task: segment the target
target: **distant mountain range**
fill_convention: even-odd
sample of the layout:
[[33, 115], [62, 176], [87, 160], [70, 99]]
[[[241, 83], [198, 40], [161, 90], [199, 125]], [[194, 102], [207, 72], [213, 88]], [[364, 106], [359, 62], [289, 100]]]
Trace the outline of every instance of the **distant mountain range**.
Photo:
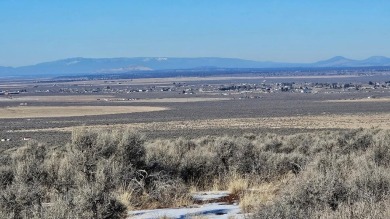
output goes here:
[[362, 67], [377, 66], [375, 67], [384, 66], [390, 66], [390, 58], [389, 58], [382, 56], [373, 56], [369, 58], [362, 60], [355, 60], [349, 59], [341, 56], [337, 56], [330, 59], [322, 61], [317, 62], [312, 64], [308, 64], [309, 66], [314, 67]]
[[18, 67], [0, 67], [0, 77], [25, 76], [63, 76], [70, 75], [93, 74], [118, 73], [168, 70], [191, 69], [204, 69], [223, 68], [227, 69], [236, 68], [323, 68], [331, 67], [333, 68], [342, 67], [365, 67], [376, 66], [374, 67], [390, 66], [390, 58], [382, 56], [375, 56], [362, 60], [353, 60], [341, 56], [337, 56], [330, 59], [313, 63], [291, 63], [269, 62], [256, 61], [232, 58], [173, 58], [157, 57], [125, 58], [72, 58], [26, 66]]

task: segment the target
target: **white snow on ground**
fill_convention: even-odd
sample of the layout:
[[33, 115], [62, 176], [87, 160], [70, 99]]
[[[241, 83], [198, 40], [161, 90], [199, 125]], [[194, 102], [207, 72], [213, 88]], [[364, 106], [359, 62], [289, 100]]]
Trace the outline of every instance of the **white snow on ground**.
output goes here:
[[217, 203], [209, 203], [211, 204], [206, 204], [198, 207], [188, 208], [164, 209], [145, 210], [135, 211], [129, 211], [129, 218], [142, 219], [152, 219], [164, 217], [171, 218], [184, 219], [193, 217], [198, 216], [214, 219], [242, 218], [244, 218], [244, 215], [240, 213], [240, 209], [238, 205], [233, 205], [235, 204], [230, 205]]
[[[140, 219], [152, 219], [164, 217], [170, 218], [185, 219], [197, 216], [201, 216], [206, 218], [215, 219], [241, 218], [245, 218], [245, 215], [241, 213], [241, 209], [239, 208], [238, 204], [216, 203], [207, 203], [209, 204], [198, 205], [191, 207], [179, 208], [157, 209], [149, 210], [129, 211], [129, 218]], [[224, 191], [212, 192], [206, 191], [208, 192], [201, 192], [193, 193], [193, 198], [198, 201], [206, 202], [210, 202], [229, 196], [229, 191]]]
[[229, 196], [230, 193], [227, 191], [219, 191], [215, 192], [211, 191], [207, 191], [205, 192], [199, 192], [193, 193], [192, 198], [193, 196], [194, 200], [201, 201], [210, 201], [218, 199]]

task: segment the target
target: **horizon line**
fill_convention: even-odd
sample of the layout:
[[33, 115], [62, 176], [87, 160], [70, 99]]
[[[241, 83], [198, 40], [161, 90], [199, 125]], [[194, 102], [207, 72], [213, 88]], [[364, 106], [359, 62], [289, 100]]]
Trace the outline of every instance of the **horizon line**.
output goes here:
[[181, 57], [171, 56], [133, 56], [123, 57], [125, 56], [119, 57], [85, 57], [79, 56], [64, 58], [59, 58], [59, 59], [43, 61], [32, 64], [21, 65], [15, 66], [5, 65], [1, 65], [0, 67], [11, 68], [18, 68], [22, 67], [31, 66], [47, 63], [55, 62], [73, 59], [130, 59], [145, 58], [143, 59], [152, 58], [156, 58], [179, 59], [197, 59], [206, 58], [229, 59], [235, 59], [248, 61], [259, 62], [284, 63], [282, 64], [311, 64], [319, 62], [324, 61], [330, 60], [336, 58], [342, 58], [347, 59], [353, 61], [363, 61], [368, 59], [377, 57], [384, 58], [389, 58], [389, 57], [382, 55], [373, 55], [363, 59], [354, 59], [348, 58], [345, 56], [340, 55], [336, 55], [326, 59], [309, 62], [296, 62], [282, 61], [260, 60], [249, 59], [234, 57], [229, 57], [207, 56], [196, 56], [192, 57], [186, 56]]

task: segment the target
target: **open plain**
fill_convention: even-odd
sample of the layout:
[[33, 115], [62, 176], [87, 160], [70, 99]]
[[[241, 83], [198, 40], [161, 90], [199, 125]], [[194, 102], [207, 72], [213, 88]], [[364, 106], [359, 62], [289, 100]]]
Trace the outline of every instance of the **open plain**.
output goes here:
[[[308, 77], [228, 77], [119, 80], [41, 81], [19, 81], [0, 83], [0, 148], [3, 179], [8, 179], [8, 167], [17, 162], [16, 174], [22, 168], [38, 165], [25, 163], [24, 157], [28, 157], [29, 162], [45, 157], [37, 170], [46, 172], [49, 179], [66, 187], [68, 182], [76, 182], [95, 174], [94, 170], [88, 173], [92, 161], [97, 170], [96, 178], [106, 174], [94, 188], [111, 188], [111, 194], [123, 209], [114, 210], [113, 215], [128, 210], [121, 218], [191, 217], [197, 214], [206, 216], [217, 215], [246, 218], [249, 214], [261, 218], [276, 218], [288, 208], [293, 209], [288, 203], [301, 203], [295, 215], [312, 208], [305, 203], [314, 199], [310, 196], [312, 185], [321, 191], [312, 191], [322, 197], [313, 206], [333, 206], [332, 198], [336, 196], [343, 202], [343, 191], [349, 191], [349, 198], [365, 197], [378, 176], [376, 166], [387, 164], [387, 151], [379, 146], [387, 144], [390, 130], [390, 80], [385, 76], [334, 76]], [[57, 214], [55, 209], [63, 209], [64, 203], [51, 201], [43, 204], [44, 214]], [[322, 176], [321, 166], [329, 163], [342, 164], [340, 168]], [[103, 179], [125, 179], [130, 171], [132, 175], [127, 189], [118, 180], [115, 185]], [[211, 191], [217, 192], [219, 198], [199, 201], [195, 198]], [[366, 165], [364, 174], [372, 174], [367, 177], [354, 177], [360, 173], [362, 165]], [[83, 199], [90, 200], [91, 195], [98, 200], [100, 194], [86, 194]], [[338, 184], [333, 179], [341, 179], [350, 184]], [[73, 203], [65, 204], [70, 212], [74, 210]], [[14, 196], [8, 195], [6, 203], [11, 203]], [[283, 218], [306, 218], [306, 211], [302, 217], [288, 216]], [[390, 180], [379, 178], [378, 185]], [[102, 182], [107, 183], [105, 187], [95, 187]], [[354, 158], [345, 160], [341, 153]], [[289, 201], [285, 203], [279, 197], [287, 197]], [[83, 193], [85, 181], [80, 181]], [[341, 171], [346, 178], [339, 176], [337, 171]], [[14, 205], [6, 205], [7, 209], [13, 209]], [[53, 186], [53, 195], [59, 191]], [[337, 161], [334, 156], [327, 153], [336, 153]], [[26, 175], [34, 171], [21, 172]], [[364, 152], [363, 161], [359, 155]]]
[[146, 112], [163, 110], [167, 110], [169, 108], [158, 107], [136, 106], [20, 106], [16, 107], [9, 107], [0, 109], [0, 119], [21, 118], [46, 118], [69, 117], [75, 117], [96, 115], [117, 114], [126, 114], [140, 112]]
[[[160, 137], [175, 138], [180, 136], [191, 137], [202, 135], [216, 135], [269, 132], [287, 134], [317, 130], [332, 130], [366, 128], [376, 127], [389, 130], [390, 112], [389, 89], [385, 86], [386, 76], [328, 76], [311, 76], [288, 77], [236, 77], [183, 78], [118, 80], [68, 81], [7, 81], [0, 84], [4, 95], [0, 95], [0, 137], [11, 141], [2, 143], [1, 148], [5, 149], [23, 142], [22, 138], [26, 137], [48, 143], [68, 141], [72, 129], [82, 126], [103, 128], [128, 127], [144, 132], [151, 137]], [[382, 82], [382, 86], [369, 87], [368, 82], [375, 81]], [[281, 92], [283, 86], [289, 88], [288, 92]], [[350, 89], [352, 85], [359, 89]]]

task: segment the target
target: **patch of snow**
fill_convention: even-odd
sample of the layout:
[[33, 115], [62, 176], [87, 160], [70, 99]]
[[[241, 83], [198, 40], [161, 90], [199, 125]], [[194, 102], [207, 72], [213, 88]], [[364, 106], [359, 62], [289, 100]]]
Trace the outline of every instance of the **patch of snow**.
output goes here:
[[108, 69], [102, 69], [95, 72], [100, 73], [122, 73], [132, 71], [150, 71], [154, 69], [152, 69], [147, 67], [141, 66], [129, 66], [127, 67], [118, 68]]
[[228, 196], [231, 194], [227, 191], [219, 191], [215, 192], [211, 191], [207, 191], [205, 192], [197, 192], [192, 194], [193, 199], [197, 201], [210, 201], [223, 198]]
[[72, 61], [65, 64], [67, 65], [73, 65], [78, 63], [81, 61], [76, 60], [74, 61]]
[[142, 219], [151, 219], [164, 217], [181, 219], [190, 218], [197, 216], [201, 216], [203, 218], [217, 219], [240, 218], [245, 218], [246, 215], [242, 213], [240, 208], [237, 203], [231, 203], [221, 202], [221, 199], [228, 197], [231, 195], [228, 191], [202, 191], [191, 193], [194, 200], [199, 202], [203, 204], [180, 208], [155, 209], [147, 210], [129, 211], [129, 218]]
[[156, 58], [145, 58], [144, 57], [143, 62], [155, 61], [153, 60], [158, 61], [166, 61], [169, 59], [165, 57], [158, 57]]
[[160, 57], [155, 59], [158, 61], [165, 61], [169, 59], [164, 57]]
[[241, 213], [240, 207], [236, 204], [231, 205], [219, 203], [212, 203], [210, 204], [206, 204], [198, 207], [176, 208], [160, 209], [148, 210], [130, 211], [128, 218], [141, 219], [152, 219], [164, 217], [181, 219], [190, 218], [196, 216], [200, 216], [213, 219], [218, 219], [239, 218], [245, 218], [245, 215]]

